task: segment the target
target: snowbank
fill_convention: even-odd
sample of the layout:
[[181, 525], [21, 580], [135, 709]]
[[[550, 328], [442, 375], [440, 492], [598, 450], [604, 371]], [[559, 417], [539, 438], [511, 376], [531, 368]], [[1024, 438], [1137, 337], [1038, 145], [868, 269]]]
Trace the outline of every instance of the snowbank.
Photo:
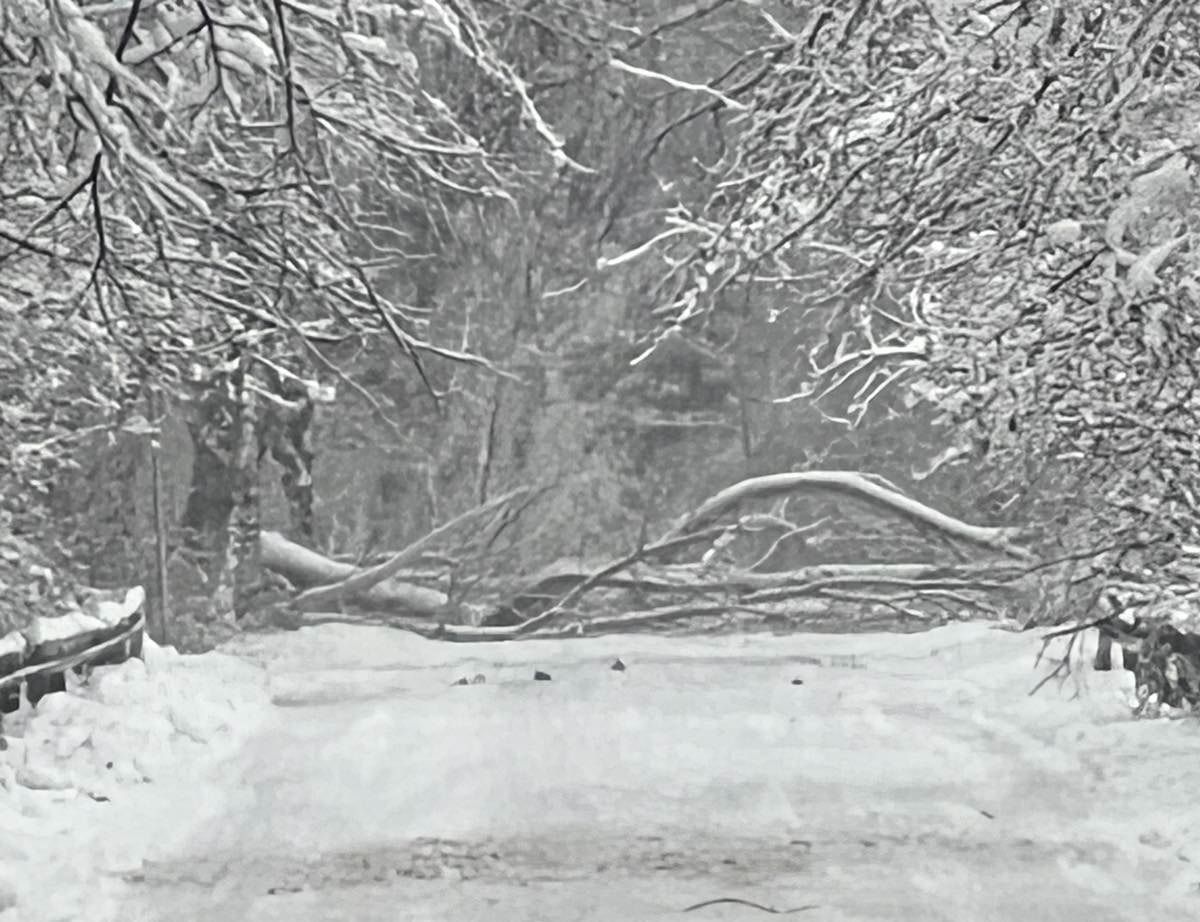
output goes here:
[[212, 760], [221, 758], [262, 720], [268, 701], [264, 673], [244, 660], [218, 653], [187, 657], [145, 639], [142, 659], [96, 668], [85, 682], [68, 673], [68, 692], [46, 696], [35, 709], [27, 705], [2, 720], [6, 748], [0, 752], [0, 919], [77, 921], [94, 916], [97, 877], [136, 862], [143, 849], [139, 836], [152, 834], [135, 823], [119, 823], [123, 803], [132, 792], [169, 775], [172, 782]]
[[142, 608], [145, 601], [145, 591], [140, 585], [127, 591], [122, 600], [98, 598], [90, 601], [86, 608], [50, 617], [39, 617], [34, 619], [29, 627], [21, 632], [29, 646], [38, 646], [45, 643], [69, 641], [79, 637], [114, 627]]
[[[46, 699], [37, 714], [20, 714], [9, 750], [0, 754], [0, 905], [17, 904], [0, 922], [156, 920], [392, 918], [354, 910], [358, 889], [329, 886], [287, 897], [267, 892], [289, 874], [338, 875], [342, 856], [405, 854], [420, 837], [500, 844], [518, 879], [487, 883], [515, 902], [545, 872], [568, 917], [586, 919], [574, 880], [613, 900], [635, 884], [673, 911], [699, 899], [695, 889], [724, 881], [729, 853], [744, 861], [742, 889], [786, 884], [793, 840], [810, 843], [801, 874], [814, 902], [844, 910], [830, 919], [973, 919], [1050, 918], [1142, 918], [1146, 909], [1195, 907], [1200, 879], [1200, 819], [1191, 801], [1200, 777], [1195, 721], [1131, 721], [1128, 673], [1082, 674], [1027, 695], [1047, 667], [1032, 668], [1039, 638], [965, 624], [920, 634], [715, 637], [608, 637], [475, 646], [442, 644], [388, 629], [328, 625], [287, 634], [241, 638], [227, 653], [185, 658], [147, 643], [146, 662], [97, 669], [88, 685]], [[460, 891], [414, 891], [408, 878], [397, 878], [408, 918], [494, 918], [459, 913]], [[640, 881], [665, 844], [677, 850], [685, 870]], [[454, 680], [478, 673], [487, 683], [458, 688]], [[535, 668], [552, 673], [553, 682], [533, 682]], [[1132, 911], [1094, 912], [1128, 900]], [[608, 668], [619, 655], [627, 670]]]

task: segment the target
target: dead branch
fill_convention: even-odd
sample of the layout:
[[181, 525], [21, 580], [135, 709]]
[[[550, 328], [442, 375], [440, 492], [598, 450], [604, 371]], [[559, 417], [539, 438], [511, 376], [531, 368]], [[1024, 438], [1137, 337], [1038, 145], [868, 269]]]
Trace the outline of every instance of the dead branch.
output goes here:
[[[1053, 670], [1041, 678], [1029, 692], [1029, 696], [1033, 696], [1043, 687], [1052, 681], [1057, 679], [1060, 686], [1072, 675], [1072, 654], [1080, 633], [1073, 633], [1069, 635], [1066, 649], [1062, 657], [1058, 659]], [[1042, 658], [1045, 653], [1051, 638], [1045, 638], [1035, 661], [1035, 667], [1040, 664]]]
[[503, 510], [508, 505], [526, 498], [533, 492], [530, 488], [523, 487], [512, 490], [445, 523], [411, 544], [383, 563], [365, 570], [358, 570], [335, 583], [310, 589], [297, 596], [292, 603], [301, 611], [314, 611], [341, 603], [345, 598], [362, 593], [398, 573], [421, 558], [424, 553], [455, 531], [467, 525], [480, 522]]
[[931, 527], [951, 537], [1025, 560], [1033, 559], [1031, 553], [1013, 543], [1021, 536], [1018, 529], [970, 525], [892, 490], [873, 482], [860, 473], [845, 471], [810, 471], [771, 474], [745, 480], [717, 493], [698, 508], [680, 519], [666, 537], [673, 538], [687, 534], [744, 501], [803, 491], [825, 491], [845, 494]]
[[[635, 574], [621, 576], [616, 571], [602, 576], [580, 572], [562, 572], [545, 577], [521, 592], [519, 598], [532, 599], [574, 590], [581, 582], [590, 581], [589, 588], [622, 589], [689, 594], [720, 591], [731, 592], [767, 592], [780, 589], [798, 589], [805, 593], [825, 585], [890, 585], [926, 588], [948, 587], [987, 590], [1002, 588], [1009, 576], [1014, 576], [1020, 571], [1006, 571], [989, 568], [955, 568], [923, 563], [847, 564], [819, 564], [787, 571], [763, 572], [741, 569], [712, 573], [693, 565], [653, 565], [640, 560]], [[654, 553], [656, 546], [643, 550], [643, 557]]]
[[[598, 631], [629, 628], [650, 623], [726, 614], [734, 610], [740, 610], [738, 606], [720, 605], [672, 605], [615, 615], [591, 617], [551, 630], [539, 630], [537, 637], [572, 636]], [[413, 624], [407, 628], [428, 638], [459, 642], [493, 642], [529, 638], [531, 634], [528, 621], [521, 624], [499, 627], [477, 627], [453, 625], [439, 625], [436, 629]], [[555, 610], [555, 616], [561, 615], [561, 610]]]
[[[896, 563], [820, 563], [774, 573], [721, 564], [712, 552], [758, 524], [791, 530], [791, 523], [772, 517], [736, 516], [736, 508], [743, 501], [808, 490], [837, 491], [913, 520], [949, 539], [959, 539], [1029, 561], [1031, 554], [1012, 544], [1019, 530], [970, 525], [906, 497], [894, 486], [855, 472], [822, 471], [768, 475], [744, 481], [717, 493], [681, 519], [660, 538], [594, 568], [546, 574], [507, 598], [495, 611], [516, 616], [517, 624], [469, 624], [449, 617], [450, 605], [432, 614], [442, 622], [435, 627], [417, 622], [395, 624], [424, 636], [458, 642], [487, 642], [627, 628], [653, 623], [739, 612], [763, 618], [794, 618], [797, 600], [887, 607], [905, 617], [927, 620], [943, 616], [953, 604], [965, 609], [987, 609], [980, 596], [1014, 589], [1029, 566], [1001, 561], [989, 564]], [[328, 610], [330, 602], [378, 584], [414, 562], [451, 530], [490, 517], [493, 524], [529, 502], [530, 490], [516, 490], [454, 519], [378, 566], [349, 573], [337, 583], [308, 590], [296, 599], [296, 607], [307, 612]], [[698, 560], [687, 563], [663, 562], [663, 556], [698, 544]], [[604, 593], [597, 603], [581, 609], [580, 600], [592, 590]], [[632, 601], [632, 606], [616, 616], [594, 611], [598, 608], [620, 609]], [[912, 606], [936, 604], [933, 614]], [[645, 605], [645, 595], [657, 596], [657, 604]], [[554, 625], [566, 617], [570, 624]]]
[[[264, 531], [259, 534], [260, 561], [264, 567], [286, 578], [292, 585], [302, 589], [325, 586], [343, 581], [362, 571], [354, 564], [333, 560], [291, 541], [274, 531]], [[432, 618], [442, 612], [448, 601], [447, 594], [438, 590], [393, 577], [382, 581], [363, 590], [346, 594], [344, 598], [363, 608], [394, 613], [408, 613]]]
[[581, 582], [547, 610], [516, 625], [520, 633], [525, 634], [536, 630], [541, 626], [548, 623], [555, 618], [579, 597], [606, 578], [626, 569], [644, 556], [646, 549], [642, 543], [636, 550], [602, 568]]

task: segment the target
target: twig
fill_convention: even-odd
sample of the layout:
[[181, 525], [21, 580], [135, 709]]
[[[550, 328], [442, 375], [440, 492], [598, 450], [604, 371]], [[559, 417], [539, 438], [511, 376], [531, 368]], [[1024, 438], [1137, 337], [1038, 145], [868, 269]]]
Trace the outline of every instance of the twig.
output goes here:
[[748, 107], [744, 104], [728, 96], [710, 85], [690, 82], [659, 72], [639, 67], [613, 57], [609, 62], [610, 67], [635, 76], [661, 81], [677, 89], [701, 93], [711, 96], [715, 100], [730, 109], [744, 112]]
[[632, 552], [602, 568], [578, 584], [547, 610], [517, 626], [517, 633], [522, 634], [532, 632], [555, 618], [569, 605], [586, 592], [607, 578], [627, 568], [645, 556], [647, 549], [641, 540], [638, 547]]
[[721, 897], [701, 902], [685, 908], [682, 912], [688, 912], [714, 905], [723, 904], [733, 904], [746, 906], [773, 914], [790, 914], [803, 912], [819, 908], [819, 904], [810, 904], [788, 909], [778, 909], [741, 898], [729, 897]]
[[[1029, 696], [1033, 696], [1044, 686], [1054, 679], [1060, 678], [1060, 686], [1071, 674], [1071, 655], [1076, 641], [1079, 635], [1076, 633], [1071, 635], [1067, 645], [1067, 649], [1053, 670], [1036, 683], [1033, 689], [1029, 691]], [[1035, 661], [1035, 667], [1040, 661], [1049, 643], [1049, 638], [1043, 642]]]
[[1053, 639], [1064, 636], [1076, 634], [1091, 628], [1097, 628], [1112, 620], [1113, 615], [1107, 615], [1082, 624], [1073, 625], [1053, 631], [1043, 635], [1043, 645], [1042, 650], [1045, 650], [1045, 643]]

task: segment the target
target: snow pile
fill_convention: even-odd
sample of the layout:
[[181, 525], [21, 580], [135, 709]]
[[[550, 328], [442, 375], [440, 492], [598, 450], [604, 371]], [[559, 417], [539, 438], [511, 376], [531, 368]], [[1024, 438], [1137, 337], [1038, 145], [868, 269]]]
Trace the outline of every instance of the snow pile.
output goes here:
[[123, 803], [160, 779], [174, 781], [193, 767], [225, 756], [261, 722], [269, 705], [264, 672], [242, 660], [218, 653], [182, 657], [174, 649], [160, 647], [146, 638], [142, 658], [94, 669], [85, 681], [68, 672], [68, 693], [48, 695], [34, 709], [24, 702], [19, 712], [3, 717], [4, 750], [0, 752], [0, 919], [7, 920], [6, 908], [18, 907], [20, 919], [84, 919], [78, 900], [82, 894], [95, 893], [94, 876], [137, 862], [137, 829], [124, 822], [120, 835], [109, 834]]
[[82, 608], [50, 617], [38, 617], [22, 632], [13, 632], [18, 636], [23, 635], [29, 646], [37, 646], [44, 643], [67, 641], [90, 633], [114, 627], [139, 610], [145, 602], [145, 590], [140, 586], [136, 586], [126, 592], [122, 600], [97, 596], [87, 599]]

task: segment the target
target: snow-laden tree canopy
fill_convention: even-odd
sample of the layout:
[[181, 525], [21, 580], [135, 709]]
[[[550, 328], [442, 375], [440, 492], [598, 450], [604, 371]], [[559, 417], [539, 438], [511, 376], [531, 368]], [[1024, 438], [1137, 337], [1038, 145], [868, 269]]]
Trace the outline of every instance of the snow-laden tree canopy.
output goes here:
[[15, 0], [0, 9], [0, 131], [8, 154], [0, 165], [0, 293], [7, 305], [53, 324], [97, 324], [139, 362], [168, 363], [287, 333], [309, 343], [382, 330], [412, 356], [438, 349], [423, 338], [426, 307], [388, 296], [373, 280], [421, 254], [421, 235], [445, 229], [444, 203], [458, 195], [504, 200], [515, 170], [458, 120], [436, 91], [447, 79], [465, 81], [515, 114], [547, 156], [567, 165], [560, 143], [533, 105], [521, 79], [493, 52], [474, 6], [455, 2], [311, 4], [282, 0], [277, 3]]
[[[532, 176], [577, 168], [535, 106], [523, 80], [492, 46], [492, 19], [505, 10], [452, 0], [411, 3], [344, 3], [142, 0], [15, 0], [0, 5], [0, 308], [13, 347], [0, 361], [0, 385], [7, 394], [0, 441], [14, 450], [4, 466], [42, 492], [69, 444], [107, 418], [142, 414], [136, 395], [146, 384], [186, 381], [239, 405], [229, 375], [255, 362], [257, 379], [237, 379], [283, 410], [274, 377], [302, 385], [311, 398], [338, 384], [379, 406], [343, 364], [347, 355], [374, 337], [391, 342], [432, 392], [424, 364], [429, 356], [486, 365], [466, 344], [435, 342], [429, 326], [434, 307], [413, 287], [413, 268], [437, 257], [466, 201], [513, 208], [515, 190]], [[509, 127], [506, 134], [482, 131], [484, 108]]]
[[971, 464], [1012, 500], [1023, 515], [1040, 516], [1053, 534], [1071, 526], [1097, 545], [1117, 536], [1178, 547], [1196, 533], [1200, 418], [1200, 299], [1196, 167], [1200, 152], [1194, 89], [1200, 76], [1200, 12], [1187, 0], [1098, 4], [1055, 2], [986, 4], [900, 0], [815, 6], [799, 28], [769, 16], [778, 41], [760, 50], [758, 84], [737, 97], [739, 136], [721, 165], [718, 188], [701, 209], [678, 208], [669, 218], [677, 232], [664, 243], [672, 266], [657, 299], [664, 336], [698, 336], [750, 286], [750, 303], [784, 322], [803, 318], [820, 332], [797, 358], [800, 392], [778, 397], [815, 399], [830, 417], [860, 424], [882, 399], [934, 408], [960, 435], [934, 462]]

